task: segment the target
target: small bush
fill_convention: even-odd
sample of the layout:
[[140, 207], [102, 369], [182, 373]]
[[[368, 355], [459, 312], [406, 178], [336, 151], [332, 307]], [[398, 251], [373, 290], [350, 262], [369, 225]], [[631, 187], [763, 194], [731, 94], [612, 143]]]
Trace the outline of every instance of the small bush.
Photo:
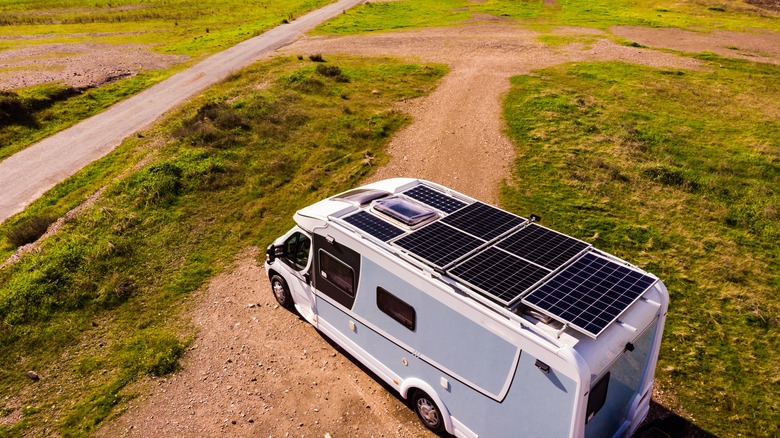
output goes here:
[[318, 53], [316, 54], [311, 54], [309, 57], [310, 60], [314, 62], [325, 62], [324, 58], [323, 58], [322, 54]]
[[8, 241], [16, 248], [34, 242], [44, 234], [48, 228], [57, 218], [50, 216], [35, 216], [23, 222], [22, 222], [13, 228], [9, 233], [7, 237]]
[[324, 76], [334, 78], [338, 82], [346, 83], [349, 82], [349, 78], [346, 77], [338, 66], [330, 66], [322, 64], [319, 64], [316, 69], [317, 73]]

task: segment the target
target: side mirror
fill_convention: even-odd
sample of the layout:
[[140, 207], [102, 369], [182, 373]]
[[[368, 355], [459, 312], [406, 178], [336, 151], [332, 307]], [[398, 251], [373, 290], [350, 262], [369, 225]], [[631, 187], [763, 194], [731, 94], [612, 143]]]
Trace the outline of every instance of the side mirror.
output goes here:
[[273, 264], [276, 258], [276, 248], [273, 243], [267, 247], [266, 256], [267, 254], [267, 259], [269, 264]]
[[309, 273], [307, 272], [303, 274], [304, 281], [305, 281], [307, 285], [311, 285], [311, 277]]

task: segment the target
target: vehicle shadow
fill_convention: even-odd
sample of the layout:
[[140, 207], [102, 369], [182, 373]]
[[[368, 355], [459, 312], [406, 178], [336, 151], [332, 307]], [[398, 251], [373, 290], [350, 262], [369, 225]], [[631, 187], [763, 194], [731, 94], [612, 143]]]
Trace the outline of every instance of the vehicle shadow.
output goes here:
[[703, 430], [686, 419], [678, 415], [652, 400], [651, 399], [650, 408], [647, 418], [634, 435], [633, 438], [714, 438], [716, 435]]

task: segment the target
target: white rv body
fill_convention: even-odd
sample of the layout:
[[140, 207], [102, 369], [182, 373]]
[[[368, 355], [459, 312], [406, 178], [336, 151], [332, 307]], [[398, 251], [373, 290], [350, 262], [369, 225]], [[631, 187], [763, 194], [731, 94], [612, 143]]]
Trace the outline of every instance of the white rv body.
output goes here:
[[[534, 223], [521, 217], [518, 225], [492, 239], [475, 240], [479, 247], [441, 266], [429, 260], [443, 254], [427, 255], [430, 247], [413, 248], [413, 236], [422, 238], [425, 229], [477, 201], [445, 187], [417, 179], [387, 179], [326, 199], [295, 213], [296, 226], [270, 246], [265, 267], [280, 303], [292, 308], [406, 398], [414, 399], [413, 408], [430, 429], [446, 431], [458, 437], [616, 437], [632, 435], [647, 414], [669, 296], [661, 281], [638, 268], [572, 238], [553, 235], [583, 250], [548, 272], [535, 264], [534, 255], [527, 264], [547, 275], [515, 297], [503, 298], [502, 291], [484, 286], [483, 272], [467, 268], [481, 265], [485, 256], [505, 253], [507, 237]], [[615, 305], [609, 320], [588, 332], [550, 309], [534, 307], [530, 296], [562, 279], [585, 257], [630, 271], [631, 278], [641, 278], [647, 285], [627, 304]], [[436, 214], [414, 225], [382, 212], [387, 205], [401, 210], [432, 211]], [[436, 202], [411, 198], [413, 187], [435, 192]], [[455, 206], [438, 205], [451, 198]], [[434, 226], [450, 231], [450, 223]], [[552, 231], [534, 224], [535, 230]], [[451, 236], [439, 233], [443, 242]]]

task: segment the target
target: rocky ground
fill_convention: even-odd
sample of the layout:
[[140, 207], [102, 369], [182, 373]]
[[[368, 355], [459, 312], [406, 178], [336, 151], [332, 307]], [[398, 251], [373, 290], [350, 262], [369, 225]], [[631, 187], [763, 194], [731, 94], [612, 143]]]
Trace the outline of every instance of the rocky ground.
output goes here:
[[189, 59], [187, 55], [164, 55], [150, 51], [148, 47], [141, 45], [114, 45], [89, 43], [61, 44], [37, 44], [11, 50], [0, 51], [0, 90], [6, 90], [37, 85], [44, 83], [57, 82], [78, 89], [92, 88], [119, 79], [134, 76], [140, 72], [148, 70], [165, 69]]
[[[182, 369], [169, 377], [142, 381], [129, 390], [142, 394], [128, 405], [126, 412], [99, 430], [99, 436], [333, 436], [430, 436], [407, 406], [296, 315], [276, 305], [259, 261], [262, 257], [257, 248], [249, 248], [238, 256], [233, 269], [215, 278], [193, 298], [190, 316], [200, 332], [183, 360]], [[446, 63], [452, 69], [433, 94], [405, 105], [415, 122], [394, 137], [390, 145], [391, 161], [373, 176], [373, 180], [396, 176], [413, 176], [433, 180], [487, 201], [497, 203], [500, 183], [508, 178], [514, 154], [512, 144], [502, 131], [501, 97], [509, 88], [509, 76], [570, 61], [601, 61], [618, 60], [661, 68], [700, 69], [698, 61], [655, 48], [695, 52], [707, 51], [775, 63], [780, 59], [780, 40], [775, 33], [696, 33], [694, 46], [686, 43], [690, 34], [671, 29], [616, 28], [613, 33], [641, 44], [646, 48], [622, 46], [610, 41], [604, 33], [595, 29], [559, 28], [555, 34], [596, 36], [592, 44], [574, 44], [552, 48], [537, 41], [535, 33], [504, 23], [493, 17], [476, 17], [474, 22], [464, 27], [418, 30], [349, 37], [307, 37], [283, 50], [282, 54], [322, 53], [326, 57], [338, 53], [399, 56], [414, 60]], [[90, 62], [120, 70], [111, 54], [100, 50], [84, 56], [80, 62], [63, 62], [62, 80], [82, 76], [88, 69], [79, 63]], [[0, 70], [10, 61], [22, 65], [21, 58], [35, 56], [0, 52]], [[6, 74], [0, 75], [0, 88], [13, 88], [15, 83]], [[31, 80], [36, 74], [34, 70], [18, 74]], [[46, 59], [69, 59], [65, 56], [40, 55]], [[663, 403], [664, 394], [657, 392], [653, 397]]]

